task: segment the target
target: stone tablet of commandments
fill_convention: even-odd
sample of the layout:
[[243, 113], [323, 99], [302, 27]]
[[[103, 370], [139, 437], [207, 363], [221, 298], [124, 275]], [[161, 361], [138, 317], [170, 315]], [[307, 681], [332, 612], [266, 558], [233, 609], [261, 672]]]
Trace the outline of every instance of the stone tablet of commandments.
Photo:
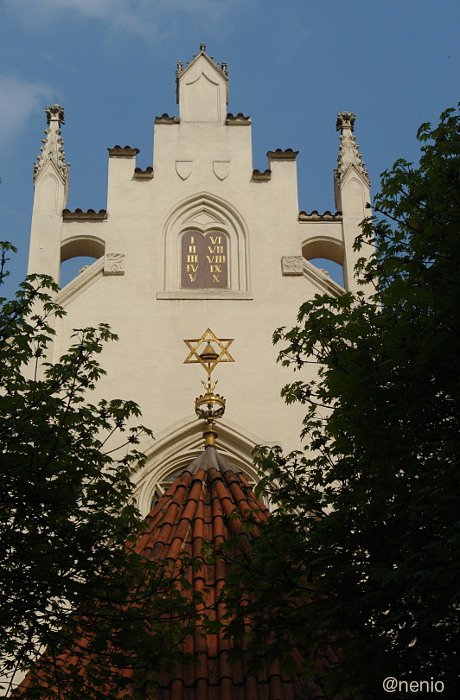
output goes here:
[[188, 231], [182, 236], [181, 259], [181, 287], [186, 288], [217, 288], [222, 289], [228, 287], [228, 246], [226, 234], [218, 231], [210, 231], [204, 234], [196, 231]]

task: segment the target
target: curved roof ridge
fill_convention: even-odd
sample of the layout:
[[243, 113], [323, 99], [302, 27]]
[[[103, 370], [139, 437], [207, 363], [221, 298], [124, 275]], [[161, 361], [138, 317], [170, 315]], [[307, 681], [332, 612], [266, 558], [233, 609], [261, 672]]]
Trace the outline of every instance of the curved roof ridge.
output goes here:
[[201, 469], [209, 470], [209, 469], [214, 468], [223, 473], [226, 471], [232, 471], [236, 473], [242, 470], [229, 462], [227, 460], [214, 446], [207, 445], [201, 454], [192, 461], [184, 470], [194, 474]]

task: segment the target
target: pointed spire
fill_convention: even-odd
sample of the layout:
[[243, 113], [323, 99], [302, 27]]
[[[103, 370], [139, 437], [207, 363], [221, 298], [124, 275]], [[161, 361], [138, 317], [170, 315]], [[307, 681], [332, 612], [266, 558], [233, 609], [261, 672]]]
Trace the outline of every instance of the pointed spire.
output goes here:
[[45, 137], [42, 141], [43, 144], [37, 157], [34, 167], [34, 182], [35, 182], [47, 163], [50, 162], [54, 163], [65, 185], [68, 180], [69, 168], [69, 164], [65, 162], [64, 144], [61, 134], [61, 124], [64, 124], [64, 109], [59, 105], [55, 104], [45, 108], [48, 126], [45, 132]]
[[353, 166], [362, 177], [369, 188], [370, 182], [368, 173], [354, 135], [354, 124], [356, 116], [353, 112], [338, 112], [336, 124], [336, 129], [341, 132], [341, 138], [338, 157], [337, 166], [334, 172], [335, 180], [337, 185], [341, 183], [349, 169]]

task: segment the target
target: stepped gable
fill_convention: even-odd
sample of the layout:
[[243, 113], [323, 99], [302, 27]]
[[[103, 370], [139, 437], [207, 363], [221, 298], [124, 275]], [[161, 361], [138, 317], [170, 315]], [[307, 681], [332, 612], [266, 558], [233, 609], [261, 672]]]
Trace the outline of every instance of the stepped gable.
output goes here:
[[[211, 563], [205, 561], [203, 548], [211, 546], [217, 547], [235, 535], [242, 536], [242, 547], [248, 546], [243, 521], [248, 518], [260, 522], [269, 518], [269, 510], [253, 493], [244, 475], [209, 444], [175, 481], [146, 518], [146, 527], [139, 536], [134, 546], [135, 551], [146, 558], [163, 562], [167, 568], [183, 565], [186, 558], [193, 557], [196, 566], [187, 565], [187, 575], [191, 590], [203, 591], [202, 609], [210, 619], [223, 620], [225, 611], [220, 595], [227, 573], [227, 563], [219, 556]], [[183, 642], [182, 650], [194, 657], [196, 661], [177, 665], [173, 674], [161, 674], [158, 682], [151, 682], [152, 672], [147, 668], [142, 672], [123, 671], [122, 675], [133, 680], [132, 690], [111, 697], [139, 697], [154, 700], [319, 700], [325, 697], [319, 685], [312, 683], [308, 688], [300, 684], [297, 679], [283, 671], [277, 663], [273, 663], [255, 676], [250, 672], [243, 658], [231, 665], [227, 655], [231, 643], [222, 632], [209, 633], [197, 622], [195, 633]], [[64, 675], [67, 666], [86, 663], [70, 653], [59, 656], [57, 663]], [[27, 698], [28, 676], [14, 695]], [[66, 700], [72, 697], [61, 688], [61, 697]], [[40, 668], [35, 667], [34, 672], [40, 677]]]

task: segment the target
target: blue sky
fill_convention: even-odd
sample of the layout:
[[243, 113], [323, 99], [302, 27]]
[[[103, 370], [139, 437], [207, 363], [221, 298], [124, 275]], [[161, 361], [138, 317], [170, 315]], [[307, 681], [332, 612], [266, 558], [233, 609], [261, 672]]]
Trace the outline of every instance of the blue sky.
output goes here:
[[399, 157], [417, 159], [416, 129], [422, 121], [436, 121], [441, 111], [459, 100], [460, 52], [458, 37], [460, 22], [460, 2], [451, 0], [0, 0], [0, 156], [0, 239], [12, 240], [20, 249], [7, 288], [8, 294], [25, 274], [33, 192], [32, 169], [45, 126], [44, 107], [57, 101], [65, 107], [66, 124], [63, 130], [67, 160], [71, 163], [69, 208], [105, 208], [106, 201], [107, 147], [127, 144], [142, 149], [137, 162], [142, 167], [152, 164], [152, 125], [155, 114], [176, 114], [174, 74], [177, 60], [189, 60], [203, 41], [217, 61], [228, 61], [230, 78], [229, 111], [250, 114], [253, 121], [254, 168], [266, 168], [266, 150], [291, 147], [299, 150], [299, 209], [334, 209], [332, 175], [337, 155], [336, 112], [346, 109], [357, 113], [356, 135], [376, 192], [380, 173]]

